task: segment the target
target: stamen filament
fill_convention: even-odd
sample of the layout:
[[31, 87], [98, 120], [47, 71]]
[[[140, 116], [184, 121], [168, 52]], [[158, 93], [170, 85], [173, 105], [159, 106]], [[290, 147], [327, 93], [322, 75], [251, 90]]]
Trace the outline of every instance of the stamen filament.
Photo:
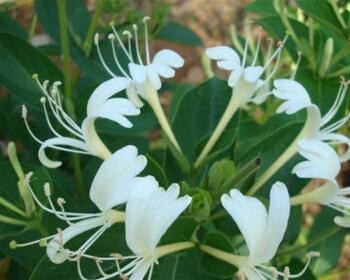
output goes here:
[[125, 72], [120, 63], [117, 57], [117, 56], [114, 44], [115, 36], [112, 34], [111, 34], [107, 37], [110, 39], [112, 50], [113, 57], [116, 64], [118, 68], [122, 73], [125, 77], [129, 77], [130, 78], [128, 74]]
[[135, 38], [136, 52], [138, 60], [141, 65], [144, 65], [140, 54], [138, 39], [137, 25], [135, 24], [134, 23], [133, 28], [135, 36]]
[[151, 64], [150, 63], [150, 56], [149, 49], [148, 36], [148, 32], [147, 21], [151, 18], [147, 17], [144, 17], [143, 20], [145, 32], [145, 47], [146, 57], [147, 65]]
[[123, 43], [114, 26], [114, 23], [112, 22], [111, 21], [110, 25], [113, 31], [113, 33], [117, 39], [119, 44], [124, 52], [128, 58], [131, 63], [133, 61], [131, 56], [130, 56]]
[[98, 33], [96, 33], [95, 38], [96, 39], [94, 39], [98, 54], [100, 60], [102, 64], [105, 69], [112, 77], [116, 77], [116, 76], [110, 69], [107, 65], [101, 53], [101, 51], [99, 45], [99, 38]]

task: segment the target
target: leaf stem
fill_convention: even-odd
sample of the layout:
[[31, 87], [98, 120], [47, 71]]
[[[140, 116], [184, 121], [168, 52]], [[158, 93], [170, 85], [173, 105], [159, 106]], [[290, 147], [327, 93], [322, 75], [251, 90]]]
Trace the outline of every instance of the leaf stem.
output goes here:
[[28, 35], [28, 41], [31, 42], [32, 42], [32, 41], [35, 31], [37, 23], [37, 16], [35, 13], [34, 16], [31, 22], [31, 23]]
[[99, 0], [100, 1], [96, 1], [96, 7], [86, 35], [86, 37], [83, 44], [83, 49], [85, 53], [86, 57], [87, 56], [90, 54], [92, 46], [93, 46], [93, 38], [96, 28], [97, 24], [103, 10], [103, 1]]
[[2, 215], [0, 215], [0, 222], [8, 224], [23, 226], [27, 225], [27, 222], [26, 221], [22, 221], [17, 219]]

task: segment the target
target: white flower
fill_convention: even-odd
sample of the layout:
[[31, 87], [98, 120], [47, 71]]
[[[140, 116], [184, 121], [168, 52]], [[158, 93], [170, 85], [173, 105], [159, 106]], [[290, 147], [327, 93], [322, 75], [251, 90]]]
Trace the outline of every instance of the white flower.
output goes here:
[[[38, 154], [41, 163], [50, 168], [55, 168], [63, 164], [59, 161], [53, 161], [48, 158], [45, 152], [45, 148], [51, 148], [59, 150], [83, 154], [90, 154], [105, 159], [110, 155], [110, 151], [106, 147], [98, 136], [95, 129], [94, 124], [96, 118], [105, 118], [113, 121], [125, 127], [130, 128], [133, 124], [124, 116], [132, 116], [140, 114], [140, 110], [133, 105], [128, 99], [112, 97], [115, 94], [127, 88], [129, 82], [124, 78], [115, 78], [97, 87], [90, 97], [87, 106], [87, 115], [80, 128], [74, 121], [63, 109], [58, 88], [61, 83], [57, 82], [53, 83], [51, 90], [48, 90], [48, 80], [41, 84], [36, 76], [34, 76], [44, 95], [41, 99], [47, 123], [51, 131], [56, 136], [42, 142], [37, 138], [31, 130], [27, 121], [27, 109], [23, 105], [22, 113], [27, 129], [31, 135], [37, 142], [41, 144]], [[57, 132], [51, 122], [47, 106], [48, 102], [52, 114], [55, 118], [68, 132], [77, 138], [64, 136]]]
[[348, 197], [350, 194], [350, 187], [343, 188], [339, 188], [337, 182], [333, 181], [328, 181], [323, 185], [314, 190], [307, 192], [297, 196], [291, 198], [292, 205], [295, 205], [307, 203], [318, 203], [325, 206], [329, 207], [338, 211], [346, 216], [339, 216], [335, 217], [334, 222], [340, 226], [345, 227], [350, 227], [350, 198]]
[[[311, 102], [309, 95], [305, 88], [299, 83], [295, 81], [286, 79], [275, 80], [274, 83], [275, 88], [272, 93], [277, 97], [283, 100], [287, 100], [277, 109], [277, 113], [285, 112], [288, 114], [293, 114], [304, 108], [308, 109], [308, 117], [302, 133], [299, 138], [302, 139], [308, 138], [317, 139], [330, 144], [347, 144], [349, 148], [350, 139], [341, 134], [335, 132], [344, 125], [349, 120], [350, 115], [347, 116], [331, 124], [329, 124], [336, 114], [341, 106], [345, 98], [347, 90], [348, 82], [342, 81], [338, 94], [334, 103], [327, 113], [321, 118], [321, 113], [319, 108]], [[347, 149], [344, 155], [341, 156], [341, 161], [347, 161], [350, 157], [350, 149]]]
[[166, 191], [155, 184], [142, 189], [142, 186], [135, 187], [126, 205], [126, 240], [129, 247], [139, 260], [135, 264], [136, 269], [125, 275], [130, 276], [129, 280], [142, 280], [150, 267], [152, 269], [154, 263], [157, 263], [158, 256], [157, 253], [157, 246], [161, 238], [170, 226], [177, 218], [188, 206], [191, 202], [191, 197], [187, 196], [179, 197], [179, 185], [173, 183]]
[[249, 280], [256, 279], [265, 279], [263, 275], [273, 272], [272, 268], [261, 265], [270, 261], [274, 256], [282, 240], [287, 227], [289, 217], [290, 209], [289, 195], [286, 187], [282, 182], [277, 182], [272, 187], [270, 194], [270, 204], [268, 213], [263, 204], [258, 200], [254, 198], [242, 195], [239, 191], [235, 189], [231, 190], [230, 195], [224, 194], [221, 199], [222, 204], [232, 217], [239, 228], [248, 246], [249, 254], [246, 261], [242, 262], [240, 269], [246, 276]]
[[335, 179], [339, 172], [341, 168], [341, 164], [340, 159], [335, 150], [328, 145], [319, 140], [307, 139], [298, 141], [298, 153], [308, 160], [299, 163], [293, 168], [292, 173], [295, 173], [298, 177], [303, 178], [313, 178], [324, 179], [335, 182]]
[[[148, 34], [147, 23], [149, 16], [143, 19], [145, 35], [145, 45], [146, 61], [144, 62], [140, 54], [138, 38], [137, 25], [133, 25], [136, 53], [136, 57], [134, 57], [131, 46], [132, 33], [124, 30], [123, 35], [127, 36], [128, 40], [128, 47], [125, 46], [112, 22], [111, 25], [113, 33], [108, 36], [111, 44], [113, 55], [113, 59], [122, 76], [126, 78], [128, 82], [126, 92], [129, 99], [135, 106], [139, 108], [143, 106], [143, 102], [140, 97], [148, 102], [155, 114], [163, 130], [176, 149], [181, 153], [181, 149], [169, 124], [160, 103], [157, 90], [161, 89], [161, 81], [160, 77], [170, 78], [175, 75], [175, 69], [182, 67], [185, 64], [183, 58], [174, 51], [167, 49], [161, 50], [155, 54], [151, 62], [148, 40]], [[128, 61], [128, 70], [125, 70], [118, 59], [115, 47], [115, 40], [117, 40]], [[112, 79], [117, 76], [107, 65], [102, 55], [99, 45], [99, 38], [97, 33], [95, 39], [95, 43], [99, 57], [104, 68], [111, 75]], [[101, 84], [110, 82], [109, 80]]]
[[[127, 36], [128, 40], [128, 47], [125, 46], [112, 22], [111, 26], [114, 32], [107, 37], [110, 39], [113, 53], [113, 59], [117, 67], [124, 77], [128, 79], [129, 83], [127, 90], [127, 94], [130, 100], [138, 107], [142, 107], [143, 103], [139, 96], [151, 103], [152, 94], [161, 88], [161, 81], [160, 77], [171, 78], [175, 76], [175, 69], [182, 67], [184, 65], [184, 61], [182, 57], [174, 51], [167, 49], [161, 50], [157, 52], [151, 62], [148, 38], [148, 33], [147, 22], [150, 17], [146, 17], [143, 19], [145, 35], [145, 50], [146, 58], [144, 62], [140, 54], [137, 30], [137, 25], [133, 24], [136, 48], [136, 57], [134, 57], [131, 47], [131, 43], [132, 33], [124, 30], [123, 35]], [[116, 54], [115, 45], [115, 40], [117, 40], [120, 46], [129, 62], [128, 65], [128, 72], [123, 68]], [[107, 65], [100, 51], [98, 34], [95, 35], [95, 43], [102, 64], [105, 69], [112, 77], [116, 77], [116, 75]]]
[[[30, 191], [36, 203], [45, 211], [53, 214], [67, 223], [68, 227], [63, 230], [59, 230], [57, 234], [35, 241], [24, 244], [16, 244], [17, 248], [45, 241], [47, 248], [47, 254], [51, 261], [57, 264], [61, 263], [68, 259], [73, 261], [78, 259], [82, 256], [91, 257], [85, 253], [104, 232], [108, 228], [114, 224], [125, 220], [125, 214], [115, 210], [113, 208], [126, 202], [133, 189], [147, 189], [157, 183], [153, 176], [141, 177], [136, 176], [146, 167], [146, 159], [143, 155], [138, 155], [136, 147], [132, 146], [126, 146], [116, 152], [103, 162], [96, 175], [92, 183], [90, 194], [90, 198], [101, 212], [88, 214], [84, 213], [66, 212], [64, 206], [65, 201], [61, 198], [57, 198], [57, 203], [60, 209], [57, 210], [51, 198], [50, 186], [46, 183], [44, 187], [49, 204], [49, 208], [43, 205], [30, 187]], [[87, 241], [82, 244], [81, 247], [74, 251], [64, 248], [64, 245], [73, 238], [93, 228], [98, 228]]]
[[[228, 80], [228, 86], [235, 88], [233, 93], [240, 101], [241, 105], [251, 102], [259, 104], [263, 102], [270, 93], [258, 91], [265, 86], [273, 76], [277, 68], [278, 63], [283, 45], [287, 38], [287, 36], [276, 51], [267, 60], [264, 66], [256, 65], [258, 57], [260, 45], [260, 37], [259, 39], [255, 54], [251, 65], [247, 66], [246, 63], [247, 59], [248, 39], [246, 42], [244, 53], [242, 61], [236, 51], [229, 47], [225, 46], [219, 46], [210, 48], [206, 50], [207, 55], [212, 59], [217, 61], [218, 67], [225, 70], [231, 71]], [[277, 57], [277, 61], [276, 65], [270, 74], [266, 78], [265, 80], [262, 80], [262, 76], [268, 66], [271, 64], [275, 57]]]
[[[102, 276], [96, 279], [102, 280], [114, 278], [119, 276], [123, 279], [136, 280], [143, 280], [149, 269], [150, 271], [147, 279], [151, 279], [154, 263], [158, 264], [158, 259], [165, 255], [178, 251], [194, 247], [194, 242], [183, 242], [170, 244], [157, 247], [161, 238], [170, 226], [185, 209], [187, 208], [191, 201], [191, 197], [187, 196], [179, 197], [179, 185], [173, 184], [166, 190], [160, 187], [156, 180], [150, 181], [146, 184], [139, 184], [134, 186], [126, 205], [125, 221], [126, 239], [128, 247], [130, 248], [134, 255], [128, 256], [117, 255], [116, 257], [103, 258], [95, 257], [97, 265]], [[101, 261], [114, 261], [117, 267], [117, 271], [110, 273], [105, 273], [100, 265]], [[80, 259], [78, 259], [78, 271], [81, 279], [86, 279], [83, 274], [81, 268]], [[123, 262], [127, 262], [124, 266]]]

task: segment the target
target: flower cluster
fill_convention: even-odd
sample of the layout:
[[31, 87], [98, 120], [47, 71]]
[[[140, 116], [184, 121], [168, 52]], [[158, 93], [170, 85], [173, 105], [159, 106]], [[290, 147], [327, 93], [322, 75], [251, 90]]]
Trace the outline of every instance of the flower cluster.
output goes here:
[[[84, 258], [94, 260], [100, 276], [96, 279], [122, 278], [134, 280], [151, 279], [154, 266], [161, 257], [178, 251], [196, 247], [208, 254], [238, 267], [242, 275], [250, 280], [299, 278], [306, 270], [312, 257], [318, 256], [318, 252], [310, 252], [306, 255], [307, 261], [305, 267], [300, 273], [291, 274], [287, 266], [282, 272], [270, 264], [275, 255], [287, 229], [291, 205], [310, 202], [318, 202], [348, 215], [350, 202], [346, 195], [350, 194], [350, 187], [341, 189], [336, 180], [342, 163], [350, 158], [350, 148], [342, 155], [337, 154], [331, 145], [345, 144], [350, 146], [350, 139], [336, 131], [346, 123], [350, 115], [330, 124], [337, 114], [345, 98], [348, 83], [343, 80], [333, 107], [322, 117], [319, 107], [314, 104], [305, 88], [293, 79], [273, 80], [274, 90], [268, 91], [266, 85], [272, 80], [277, 69], [285, 39], [280, 44], [274, 53], [269, 56], [263, 66], [258, 65], [260, 42], [259, 37], [256, 50], [248, 66], [248, 42], [245, 47], [242, 60], [234, 50], [226, 46], [219, 46], [207, 49], [207, 56], [216, 61], [219, 68], [230, 71], [227, 85], [232, 88], [232, 95], [226, 110], [209, 140], [194, 164], [197, 171], [218, 140], [237, 109], [251, 102], [259, 104], [272, 95], [283, 101], [276, 112], [291, 115], [303, 109], [307, 109], [307, 119], [302, 130], [290, 146], [253, 185], [246, 196], [233, 186], [229, 194], [221, 193], [221, 204], [237, 225], [245, 241], [249, 254], [245, 256], [231, 254], [201, 243], [198, 239], [164, 245], [159, 245], [163, 235], [192, 202], [192, 198], [186, 194], [180, 195], [180, 186], [174, 183], [164, 190], [153, 176], [140, 176], [147, 164], [147, 158], [139, 154], [136, 147], [128, 145], [112, 153], [99, 137], [94, 125], [96, 118], [106, 118], [128, 129], [133, 125], [126, 117], [138, 115], [144, 100], [150, 105], [167, 137], [180, 154], [181, 149], [160, 105], [158, 91], [161, 87], [161, 78], [172, 78], [175, 74], [175, 69], [182, 67], [185, 61], [175, 51], [165, 50], [158, 51], [151, 61], [146, 17], [143, 21], [145, 38], [144, 46], [146, 59], [142, 59], [138, 39], [138, 27], [133, 25], [134, 35], [129, 31], [123, 31], [128, 43], [124, 44], [116, 28], [111, 24], [113, 32], [108, 36], [113, 54], [113, 60], [122, 76], [113, 72], [104, 59], [99, 46], [99, 35], [95, 35], [95, 43], [102, 65], [112, 78], [96, 88], [88, 101], [86, 117], [80, 126], [64, 111], [59, 94], [60, 82], [54, 82], [50, 89], [48, 80], [40, 84], [38, 77], [34, 77], [44, 95], [41, 101], [48, 126], [55, 137], [42, 142], [35, 136], [27, 122], [27, 108], [23, 107], [23, 117], [28, 130], [34, 139], [41, 144], [39, 151], [39, 159], [46, 167], [55, 168], [61, 165], [60, 161], [50, 160], [45, 153], [46, 147], [75, 153], [88, 154], [101, 158], [103, 162], [97, 172], [90, 188], [89, 198], [99, 211], [95, 213], [79, 213], [65, 211], [65, 199], [60, 198], [54, 203], [50, 184], [46, 183], [43, 189], [48, 202], [43, 203], [29, 182], [30, 174], [26, 185], [32, 198], [40, 208], [67, 223], [67, 227], [50, 236], [26, 243], [19, 244], [13, 241], [11, 247], [21, 247], [34, 244], [45, 246], [47, 255], [52, 262], [58, 264], [68, 261], [75, 262], [80, 279], [87, 279], [81, 263]], [[327, 180], [324, 185], [313, 191], [290, 198], [287, 186], [281, 182], [277, 182], [271, 187], [268, 211], [261, 201], [251, 196], [285, 163], [297, 152], [307, 160], [297, 164], [291, 171], [301, 178], [314, 178]], [[112, 226], [118, 227], [118, 223], [125, 223], [125, 240], [132, 254], [127, 256], [118, 253], [107, 256], [95, 256], [88, 253], [91, 246]], [[92, 230], [92, 234], [76, 249], [70, 248], [69, 243], [71, 239]], [[71, 135], [63, 136], [55, 129], [51, 122], [53, 116]], [[116, 51], [116, 41], [128, 60], [127, 68], [121, 64]], [[337, 225], [350, 226], [350, 216], [334, 218]], [[106, 273], [103, 268], [102, 262], [115, 262], [115, 271]], [[127, 98], [113, 96], [125, 90]], [[132, 51], [132, 40], [134, 36], [135, 52]], [[265, 70], [272, 67], [272, 71]]]

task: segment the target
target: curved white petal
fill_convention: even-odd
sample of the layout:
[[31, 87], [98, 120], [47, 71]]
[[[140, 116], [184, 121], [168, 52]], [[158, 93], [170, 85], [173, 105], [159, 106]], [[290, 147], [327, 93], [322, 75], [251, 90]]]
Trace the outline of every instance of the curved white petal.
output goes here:
[[267, 214], [266, 209], [262, 203], [257, 199], [250, 197], [242, 195], [238, 190], [234, 189], [230, 191], [230, 196], [225, 194], [221, 197], [221, 201], [223, 206], [228, 212], [231, 216], [237, 225], [241, 232], [247, 244], [249, 251], [249, 256], [254, 256], [260, 249], [261, 243], [263, 242], [263, 238], [265, 231], [267, 219]]
[[252, 102], [258, 105], [262, 104], [272, 93], [269, 89], [269, 85], [263, 81], [262, 80], [258, 80], [258, 88], [251, 101]]
[[105, 224], [106, 220], [104, 216], [92, 218], [80, 221], [76, 223], [71, 225], [65, 229], [47, 244], [46, 250], [48, 257], [53, 263], [58, 264], [63, 263], [68, 257], [68, 252], [64, 249], [64, 245], [73, 238], [87, 231]]
[[140, 114], [140, 109], [136, 108], [132, 102], [125, 98], [111, 98], [103, 103], [103, 104], [99, 106], [94, 108], [94, 110], [90, 112], [89, 117], [99, 117], [108, 119], [112, 121], [116, 122], [122, 126], [128, 128], [132, 127], [132, 123], [124, 116], [135, 116]]
[[250, 256], [250, 260], [254, 259], [254, 263], [258, 264], [265, 263], [271, 260], [274, 256], [282, 240], [286, 230], [288, 222], [290, 211], [290, 201], [289, 197], [288, 190], [285, 184], [280, 182], [276, 182], [272, 187], [270, 193], [270, 201], [265, 234], [262, 238], [262, 242], [260, 247], [260, 251], [254, 256]]
[[133, 63], [129, 63], [128, 65], [130, 74], [133, 80], [138, 83], [142, 84], [146, 79], [146, 68], [145, 66]]
[[140, 108], [144, 106], [144, 104], [142, 100], [140, 99], [135, 86], [136, 85], [130, 84], [126, 91], [127, 96], [132, 103], [138, 108]]
[[350, 217], [348, 216], [338, 216], [334, 218], [334, 222], [339, 226], [341, 227], [350, 228]]
[[187, 196], [179, 197], [179, 187], [176, 183], [172, 185], [166, 190], [157, 186], [158, 185], [154, 183], [144, 186], [140, 185], [135, 187], [127, 203], [126, 210], [126, 238], [129, 248], [137, 255], [153, 255], [157, 245], [163, 235], [169, 227], [183, 211], [187, 208], [191, 201], [191, 197]]
[[147, 259], [143, 259], [142, 262], [132, 274], [129, 279], [132, 280], [143, 280], [145, 277], [149, 269], [154, 262], [155, 261], [151, 258], [145, 258]]
[[87, 113], [88, 117], [89, 115], [94, 109], [95, 108], [101, 105], [108, 99], [115, 94], [121, 91], [126, 89], [128, 87], [129, 81], [128, 79], [121, 77], [116, 77], [104, 82], [96, 88], [90, 97], [87, 106]]
[[286, 101], [277, 109], [277, 113], [285, 112], [288, 114], [293, 114], [298, 111], [304, 108], [308, 107], [312, 104], [309, 96], [307, 92], [303, 86], [299, 83], [293, 80], [284, 79], [274, 80], [274, 86], [275, 88], [272, 93], [278, 98]]
[[140, 184], [145, 179], [141, 177], [135, 177], [145, 168], [147, 161], [145, 157], [138, 154], [137, 148], [134, 146], [127, 146], [117, 151], [103, 162], [94, 179], [90, 191], [90, 198], [102, 212], [103, 212], [116, 206], [126, 202], [130, 193], [136, 184]]
[[242, 271], [245, 276], [246, 276], [248, 280], [266, 280], [266, 277], [265, 279], [260, 276], [262, 275], [260, 275], [255, 271], [257, 270], [255, 270], [250, 267], [247, 267]]
[[47, 167], [50, 168], [55, 168], [59, 167], [62, 163], [61, 161], [56, 161], [50, 160], [47, 156], [45, 152], [45, 149], [49, 147], [55, 149], [55, 146], [64, 147], [69, 147], [76, 148], [84, 152], [90, 152], [88, 147], [86, 143], [80, 140], [74, 139], [75, 138], [63, 137], [54, 137], [43, 142], [38, 152], [38, 156], [41, 163]]
[[179, 54], [174, 51], [167, 49], [163, 49], [156, 53], [153, 59], [152, 63], [156, 63], [163, 64], [169, 66], [173, 68], [179, 68], [183, 66], [184, 64], [184, 60]]
[[322, 141], [330, 142], [332, 144], [346, 144], [347, 146], [347, 148], [344, 154], [343, 153], [340, 157], [341, 162], [345, 162], [349, 160], [350, 158], [350, 139], [346, 136], [341, 134], [335, 133], [324, 133], [320, 132], [317, 138], [321, 140]]
[[231, 87], [235, 87], [240, 79], [243, 73], [244, 69], [245, 68], [240, 67], [236, 67], [230, 74], [228, 80], [228, 85]]
[[252, 83], [257, 81], [261, 76], [263, 72], [263, 67], [259, 66], [249, 66], [244, 69], [244, 78], [247, 82]]
[[157, 72], [154, 66], [155, 65], [151, 65], [147, 66], [147, 77], [149, 81], [155, 89], [159, 90], [161, 87], [161, 80], [158, 73]]
[[168, 66], [164, 64], [156, 63], [153, 63], [147, 67], [153, 68], [152, 69], [159, 74], [159, 76], [166, 78], [171, 78], [175, 76], [175, 70]]
[[294, 173], [301, 178], [315, 178], [331, 180], [335, 180], [335, 178], [338, 174], [340, 170], [341, 166], [340, 159], [336, 152], [329, 145], [322, 142], [322, 141], [310, 139], [306, 139], [298, 141], [298, 152], [304, 157], [308, 160], [300, 163], [295, 166], [292, 171]]
[[218, 47], [214, 47], [206, 49], [206, 53], [208, 56], [210, 58], [218, 61], [218, 67], [225, 70], [232, 70], [240, 66], [240, 58], [236, 52], [232, 48], [225, 46], [216, 46]]

